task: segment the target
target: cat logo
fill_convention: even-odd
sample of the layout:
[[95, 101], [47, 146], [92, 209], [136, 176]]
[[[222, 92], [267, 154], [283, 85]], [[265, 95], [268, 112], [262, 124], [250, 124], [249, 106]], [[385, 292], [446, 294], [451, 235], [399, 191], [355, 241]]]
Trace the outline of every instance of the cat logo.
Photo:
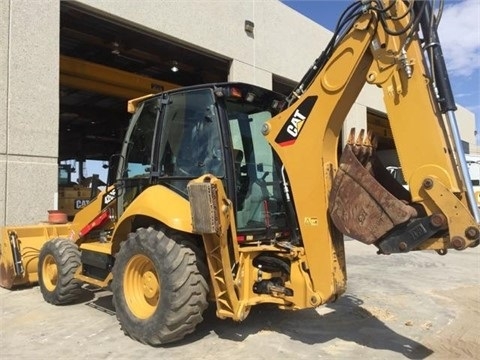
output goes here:
[[89, 203], [89, 200], [87, 199], [75, 199], [74, 204], [74, 209], [78, 210], [79, 209], [83, 208], [85, 206]]
[[290, 119], [290, 123], [287, 127], [287, 132], [293, 137], [297, 137], [300, 130], [303, 122], [306, 118], [306, 116], [302, 115], [299, 110], [300, 109], [297, 109], [294, 114], [291, 120]]
[[303, 100], [298, 106], [293, 113], [287, 120], [278, 134], [275, 140], [281, 147], [293, 145], [299, 136], [301, 131], [305, 125], [312, 110], [317, 100], [318, 96], [310, 96]]
[[103, 196], [102, 203], [102, 208], [106, 207], [109, 204], [114, 200], [115, 200], [117, 196], [116, 189], [114, 188], [111, 190]]

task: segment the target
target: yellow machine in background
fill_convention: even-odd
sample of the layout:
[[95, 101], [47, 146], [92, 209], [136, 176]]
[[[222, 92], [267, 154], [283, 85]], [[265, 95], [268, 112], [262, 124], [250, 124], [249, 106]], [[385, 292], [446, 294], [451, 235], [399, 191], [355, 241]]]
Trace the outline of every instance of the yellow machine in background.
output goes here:
[[64, 213], [71, 218], [82, 208], [88, 204], [93, 195], [97, 195], [92, 193], [92, 188], [86, 187], [81, 184], [74, 183], [71, 178], [72, 170], [72, 166], [67, 164], [60, 164], [59, 166], [58, 189], [59, 187], [58, 196], [58, 210]]
[[[117, 317], [125, 334], [143, 343], [155, 345], [177, 341], [195, 330], [210, 299], [215, 302], [217, 317], [244, 320], [253, 306], [267, 302], [289, 310], [315, 307], [334, 300], [346, 290], [344, 235], [375, 246], [381, 255], [432, 249], [443, 255], [450, 249], [463, 250], [479, 245], [479, 216], [455, 120], [455, 106], [436, 30], [437, 20], [428, 1], [381, 1], [360, 1], [349, 5], [340, 19], [331, 41], [289, 97], [256, 86], [240, 83], [218, 83], [182, 88], [129, 102], [129, 109], [133, 114], [121, 154], [109, 166], [117, 170], [116, 181], [76, 214], [74, 220], [68, 224], [9, 227], [2, 229], [0, 285], [7, 288], [39, 282], [44, 299], [53, 304], [66, 304], [78, 298], [82, 283], [112, 289]], [[338, 147], [344, 119], [365, 83], [381, 87], [394, 141], [408, 190], [401, 186], [377, 158], [375, 137], [361, 130], [353, 130], [344, 149]]]
[[89, 203], [91, 199], [95, 198], [99, 191], [99, 187], [105, 185], [98, 177], [95, 173], [91, 178], [81, 178], [79, 183], [72, 181], [72, 174], [75, 172], [71, 165], [67, 164], [59, 164], [58, 189], [58, 211], [65, 213], [70, 220], [72, 220], [75, 214]]

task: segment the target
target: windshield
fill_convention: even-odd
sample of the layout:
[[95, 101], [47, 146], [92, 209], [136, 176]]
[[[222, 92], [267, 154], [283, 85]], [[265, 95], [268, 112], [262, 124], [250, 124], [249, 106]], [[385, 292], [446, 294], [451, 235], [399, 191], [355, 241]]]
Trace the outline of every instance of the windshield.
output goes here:
[[225, 178], [225, 171], [218, 117], [215, 105], [215, 99], [211, 89], [197, 89], [170, 94], [165, 108], [162, 122], [159, 151], [160, 157], [159, 174], [163, 183], [186, 195], [186, 188], [189, 181], [203, 174], [209, 173], [221, 178]]

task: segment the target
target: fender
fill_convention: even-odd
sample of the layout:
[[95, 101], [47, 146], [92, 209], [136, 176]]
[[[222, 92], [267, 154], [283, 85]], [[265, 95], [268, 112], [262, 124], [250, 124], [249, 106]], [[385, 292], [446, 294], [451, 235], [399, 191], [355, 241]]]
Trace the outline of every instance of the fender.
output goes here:
[[134, 217], [140, 215], [153, 218], [169, 227], [183, 232], [192, 233], [191, 216], [190, 206], [188, 200], [164, 186], [160, 185], [155, 185], [146, 189], [128, 206], [123, 214], [118, 220], [117, 225], [113, 234], [113, 242], [117, 244], [126, 239], [126, 237], [131, 230], [131, 227]]

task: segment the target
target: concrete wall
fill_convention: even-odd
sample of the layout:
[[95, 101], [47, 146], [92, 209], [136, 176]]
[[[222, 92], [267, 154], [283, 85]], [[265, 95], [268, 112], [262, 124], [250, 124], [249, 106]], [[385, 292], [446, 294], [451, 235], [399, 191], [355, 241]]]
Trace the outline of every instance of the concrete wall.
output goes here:
[[[218, 55], [291, 79], [299, 80], [304, 73], [319, 54], [330, 37], [330, 33], [320, 26], [277, 0], [254, 1], [250, 0], [229, 0], [217, 1], [205, 0], [191, 1], [163, 0], [160, 7], [158, 0], [145, 0], [133, 7], [131, 1], [107, 0], [77, 0], [78, 4], [89, 7], [104, 14], [124, 21], [138, 27], [147, 29]], [[253, 38], [244, 32], [244, 20], [254, 21], [255, 26]]]
[[272, 73], [264, 70], [263, 69], [259, 69], [252, 65], [241, 62], [237, 60], [232, 60], [229, 76], [229, 81], [240, 81], [255, 84], [263, 87], [268, 89], [272, 89]]
[[0, 223], [4, 224], [5, 218], [5, 212], [6, 190], [5, 182], [6, 174], [6, 140], [7, 118], [7, 113], [8, 101], [7, 97], [8, 89], [8, 50], [9, 36], [10, 2], [6, 1], [0, 1]]
[[[476, 132], [475, 115], [468, 110], [458, 105], [458, 108], [455, 115], [456, 115], [458, 125], [462, 140], [467, 142], [470, 144], [476, 144]], [[474, 145], [470, 147], [475, 147]]]
[[54, 194], [57, 190], [58, 125], [59, 41], [59, 2], [55, 0], [36, 1], [22, 0], [5, 0], [0, 2], [0, 123], [0, 224], [21, 224], [47, 220], [47, 210], [53, 207]]

